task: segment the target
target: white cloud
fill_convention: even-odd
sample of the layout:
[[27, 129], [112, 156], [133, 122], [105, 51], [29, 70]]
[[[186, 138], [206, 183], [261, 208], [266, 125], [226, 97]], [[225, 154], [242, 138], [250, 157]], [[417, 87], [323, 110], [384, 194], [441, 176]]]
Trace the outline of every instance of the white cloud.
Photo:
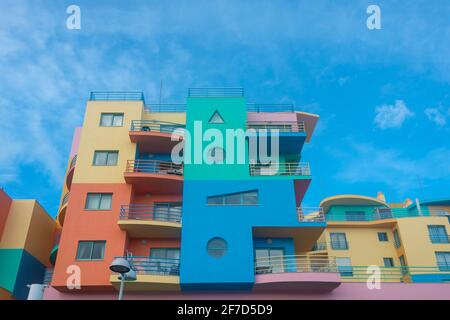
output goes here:
[[378, 128], [382, 129], [397, 128], [401, 128], [406, 119], [414, 116], [414, 113], [405, 105], [404, 101], [400, 100], [396, 100], [394, 105], [383, 105], [376, 107], [375, 111], [376, 115], [374, 119], [374, 122]]
[[441, 126], [445, 126], [447, 122], [447, 118], [450, 114], [450, 108], [446, 113], [442, 111], [442, 108], [426, 108], [424, 111], [428, 119], [436, 124], [436, 125]]

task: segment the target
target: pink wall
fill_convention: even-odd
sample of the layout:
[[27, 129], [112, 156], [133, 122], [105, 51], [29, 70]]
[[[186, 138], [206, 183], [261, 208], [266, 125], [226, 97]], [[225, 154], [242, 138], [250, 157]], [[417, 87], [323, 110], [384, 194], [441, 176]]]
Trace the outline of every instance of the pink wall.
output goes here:
[[4, 189], [0, 189], [0, 241], [2, 236], [2, 235], [8, 216], [12, 202], [12, 199], [2, 190]]
[[131, 201], [131, 204], [144, 204], [153, 205], [154, 202], [181, 202], [182, 200], [182, 196], [180, 195], [152, 195], [148, 197], [145, 196], [145, 194], [139, 193], [133, 193]]
[[[344, 283], [332, 292], [315, 294], [307, 293], [288, 294], [278, 293], [213, 293], [209, 292], [205, 293], [166, 293], [160, 292], [151, 294], [141, 293], [143, 294], [135, 293], [125, 292], [125, 299], [132, 300], [152, 299], [155, 300], [169, 300], [184, 299], [188, 300], [199, 299], [209, 300], [220, 299], [228, 300], [232, 299], [237, 300], [248, 300], [252, 299], [265, 300], [287, 299], [298, 300], [395, 300], [450, 300], [450, 284], [442, 283], [413, 283], [409, 284], [399, 283], [382, 283], [381, 290], [368, 290], [365, 283]], [[117, 299], [117, 292], [111, 293], [102, 293], [76, 294], [76, 289], [73, 293], [62, 293], [50, 287], [45, 290], [44, 297], [45, 300], [61, 300], [59, 299], [72, 300], [93, 299], [106, 300]]]

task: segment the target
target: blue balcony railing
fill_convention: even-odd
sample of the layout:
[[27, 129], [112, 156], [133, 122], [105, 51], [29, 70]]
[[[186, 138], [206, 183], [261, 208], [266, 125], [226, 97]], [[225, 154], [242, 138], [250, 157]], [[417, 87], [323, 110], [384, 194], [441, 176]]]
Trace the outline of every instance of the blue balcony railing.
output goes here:
[[244, 89], [239, 87], [211, 87], [209, 88], [189, 88], [188, 91], [188, 97], [244, 97]]
[[185, 125], [176, 123], [167, 122], [152, 120], [132, 120], [130, 131], [142, 131], [155, 132], [168, 133], [172, 133], [177, 129], [181, 129], [185, 128]]
[[120, 211], [119, 220], [130, 220], [157, 221], [172, 222], [181, 223], [181, 215], [182, 211], [181, 206], [175, 206], [172, 204], [169, 203], [165, 204], [151, 205], [143, 204], [139, 204], [121, 205]]
[[128, 260], [133, 270], [135, 270], [137, 274], [154, 275], [178, 276], [180, 272], [180, 259], [158, 258], [138, 256], [133, 257], [120, 257]]
[[145, 100], [143, 92], [105, 92], [95, 91], [90, 93], [90, 100], [93, 101], [143, 101]]

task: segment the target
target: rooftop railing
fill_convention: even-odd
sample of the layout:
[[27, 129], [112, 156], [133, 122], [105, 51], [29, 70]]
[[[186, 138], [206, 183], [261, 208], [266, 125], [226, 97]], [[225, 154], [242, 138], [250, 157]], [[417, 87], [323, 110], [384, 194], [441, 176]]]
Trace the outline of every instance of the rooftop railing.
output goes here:
[[247, 121], [247, 129], [254, 129], [259, 130], [263, 129], [270, 130], [276, 129], [282, 132], [305, 132], [305, 125], [304, 121]]
[[335, 259], [334, 257], [322, 256], [313, 257], [304, 255], [285, 255], [281, 256], [261, 257], [255, 259], [255, 274], [268, 274], [277, 273], [296, 272], [303, 273], [312, 272], [327, 273], [334, 272], [338, 272]]
[[145, 107], [145, 111], [148, 112], [160, 112], [164, 113], [165, 112], [186, 112], [186, 108], [187, 108], [186, 104], [146, 104]]
[[132, 257], [120, 257], [128, 260], [133, 270], [135, 270], [137, 274], [156, 275], [167, 275], [178, 276], [180, 271], [180, 259], [161, 258], [157, 258], [140, 256], [134, 256]]
[[91, 92], [89, 100], [94, 101], [143, 101], [145, 100], [143, 92], [109, 92], [93, 91], [95, 92]]
[[272, 163], [268, 165], [260, 163], [250, 164], [250, 175], [253, 176], [310, 176], [311, 174], [310, 167], [309, 163], [305, 162], [287, 162], [283, 163]]
[[211, 87], [209, 88], [189, 88], [188, 91], [188, 97], [244, 97], [244, 89], [239, 87]]
[[264, 104], [248, 103], [247, 106], [247, 111], [250, 112], [258, 112], [256, 113], [265, 112], [294, 112], [295, 108], [294, 104]]
[[155, 132], [168, 133], [172, 133], [177, 129], [181, 129], [185, 128], [185, 125], [176, 123], [167, 122], [152, 120], [132, 120], [130, 131], [140, 131]]
[[172, 162], [167, 161], [153, 160], [127, 160], [126, 173], [149, 173], [164, 174], [182, 176], [183, 174], [183, 166], [180, 164], [176, 164]]
[[132, 220], [155, 221], [174, 222], [181, 223], [181, 216], [182, 210], [180, 205], [176, 207], [169, 204], [156, 206], [152, 205], [140, 204], [132, 204], [128, 205], [122, 205], [120, 209], [119, 220]]
[[304, 222], [324, 222], [325, 220], [325, 216], [322, 207], [298, 207], [297, 210], [298, 217], [299, 221]]

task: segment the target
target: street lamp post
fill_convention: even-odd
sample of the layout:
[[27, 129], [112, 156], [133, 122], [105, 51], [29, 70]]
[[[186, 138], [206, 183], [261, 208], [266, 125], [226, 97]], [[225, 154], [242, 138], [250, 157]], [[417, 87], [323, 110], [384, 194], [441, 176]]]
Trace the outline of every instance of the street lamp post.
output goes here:
[[123, 293], [125, 281], [133, 281], [137, 279], [136, 274], [136, 272], [132, 269], [128, 260], [123, 258], [115, 258], [109, 267], [111, 271], [116, 272], [114, 273], [119, 273], [119, 279], [121, 280], [118, 300], [123, 300]]

